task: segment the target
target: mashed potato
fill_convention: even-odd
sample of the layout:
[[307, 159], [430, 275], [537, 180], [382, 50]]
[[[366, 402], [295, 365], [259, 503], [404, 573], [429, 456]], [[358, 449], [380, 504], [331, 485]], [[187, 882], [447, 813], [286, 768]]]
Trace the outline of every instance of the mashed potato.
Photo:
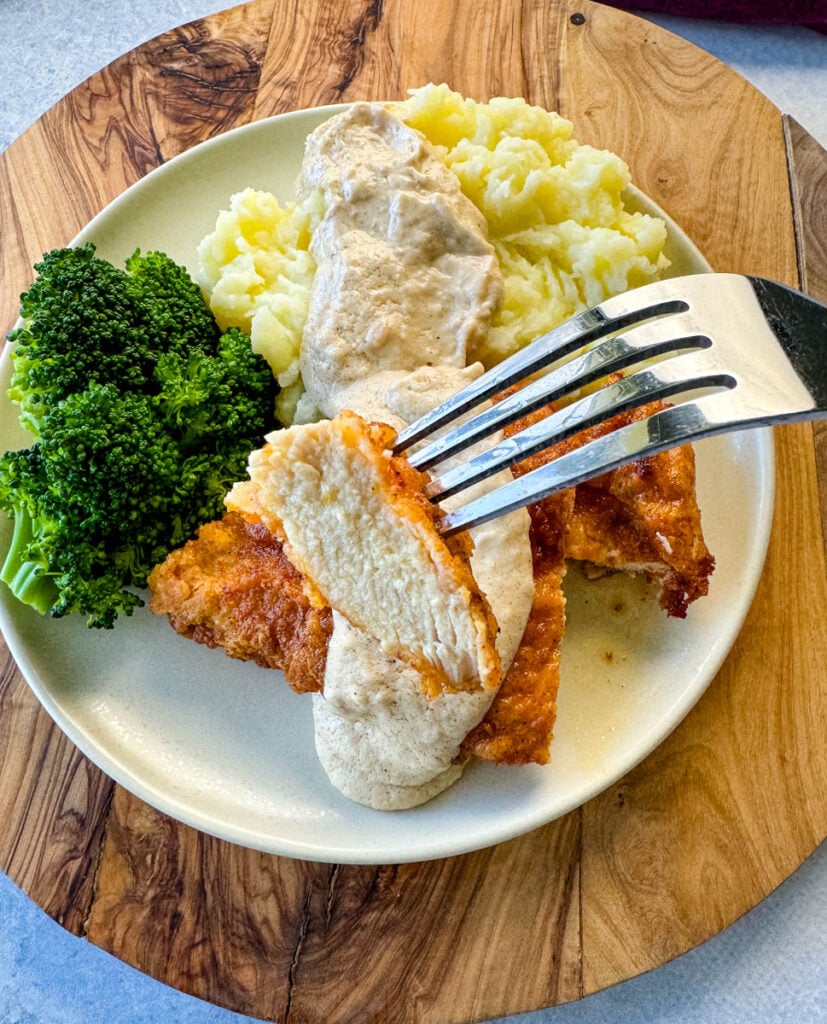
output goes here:
[[616, 155], [576, 143], [571, 122], [519, 99], [496, 98], [485, 104], [463, 98], [444, 85], [430, 85], [413, 91], [397, 111], [405, 122], [424, 133], [459, 179], [463, 191], [484, 214], [504, 276], [504, 303], [476, 357], [488, 367], [574, 314], [612, 295], [655, 279], [666, 264], [662, 251], [667, 236], [662, 220], [624, 210], [622, 192], [631, 180], [627, 165]]
[[[577, 312], [608, 297], [655, 279], [667, 264], [662, 251], [667, 236], [662, 220], [625, 210], [622, 193], [631, 178], [626, 164], [612, 153], [576, 143], [571, 122], [519, 99], [496, 98], [485, 104], [466, 99], [443, 85], [428, 85], [412, 91], [408, 100], [390, 107], [399, 118], [424, 134], [459, 180], [462, 190], [484, 215], [504, 278], [504, 301], [486, 338], [468, 356], [490, 366]], [[248, 189], [234, 197], [200, 247], [200, 282], [222, 327], [237, 325], [251, 334], [254, 349], [266, 357], [283, 388], [278, 413], [285, 423], [311, 417], [314, 411], [295, 407], [301, 393], [298, 358], [315, 267], [307, 246], [323, 212], [319, 195], [282, 207], [272, 195]]]
[[295, 416], [295, 404], [302, 390], [299, 374], [298, 357], [316, 265], [308, 249], [313, 230], [323, 213], [318, 195], [312, 195], [301, 204], [290, 203], [283, 207], [272, 194], [248, 188], [232, 197], [229, 209], [219, 213], [214, 231], [204, 238], [199, 247], [199, 282], [222, 329], [236, 326], [250, 335], [253, 349], [266, 359], [282, 388], [278, 411], [280, 418], [290, 422]]

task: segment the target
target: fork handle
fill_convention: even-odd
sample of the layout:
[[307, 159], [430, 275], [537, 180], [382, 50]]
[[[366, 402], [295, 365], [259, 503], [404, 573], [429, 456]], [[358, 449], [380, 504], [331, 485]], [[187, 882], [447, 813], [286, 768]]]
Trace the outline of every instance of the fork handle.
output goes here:
[[748, 277], [763, 313], [798, 375], [812, 396], [816, 407], [823, 412], [827, 412], [827, 306], [802, 293], [777, 282], [755, 277]]

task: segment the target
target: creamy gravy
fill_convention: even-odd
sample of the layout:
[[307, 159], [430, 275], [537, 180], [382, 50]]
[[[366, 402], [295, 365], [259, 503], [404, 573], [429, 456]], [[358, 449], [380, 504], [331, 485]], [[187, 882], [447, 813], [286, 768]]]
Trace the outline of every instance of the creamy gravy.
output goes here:
[[334, 416], [341, 407], [342, 392], [381, 371], [412, 371], [424, 365], [464, 368], [467, 347], [484, 336], [502, 297], [502, 280], [494, 250], [486, 239], [484, 218], [460, 190], [457, 179], [433, 153], [424, 138], [375, 104], [356, 104], [346, 113], [329, 120], [309, 137], [299, 184], [300, 196], [321, 188], [328, 212], [314, 234], [310, 250], [318, 262], [299, 361], [305, 386], [324, 416]]
[[[465, 367], [467, 347], [483, 336], [501, 299], [502, 284], [496, 258], [486, 238], [484, 220], [421, 135], [395, 119], [379, 104], [357, 104], [319, 127], [308, 140], [299, 191], [323, 190], [327, 213], [310, 246], [318, 266], [302, 348], [301, 367], [309, 399], [326, 417], [348, 408], [369, 419], [385, 421], [398, 428], [422, 415], [482, 371], [479, 366]], [[332, 783], [349, 798], [379, 809], [399, 809], [425, 802], [457, 780], [462, 769], [455, 761], [463, 738], [485, 714], [492, 695], [460, 693], [425, 699], [416, 671], [384, 654], [376, 641], [353, 628], [342, 616], [334, 614], [334, 631], [329, 645], [323, 695], [313, 695], [317, 754]], [[496, 646], [506, 669], [522, 637], [534, 594], [528, 515], [522, 510], [472, 531], [475, 547], [471, 563], [476, 580], [487, 597], [500, 627]], [[481, 492], [503, 481], [495, 478], [476, 489]]]

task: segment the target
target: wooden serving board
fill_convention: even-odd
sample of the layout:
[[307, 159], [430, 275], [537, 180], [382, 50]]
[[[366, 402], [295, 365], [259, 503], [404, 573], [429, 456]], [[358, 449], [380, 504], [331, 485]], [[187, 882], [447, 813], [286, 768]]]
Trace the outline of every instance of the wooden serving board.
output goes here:
[[[678, 729], [639, 767], [588, 804], [541, 829], [494, 848], [444, 861], [385, 867], [333, 866], [276, 858], [216, 840], [165, 817], [116, 786], [76, 750], [41, 709], [4, 649], [0, 681], [0, 867], [42, 907], [67, 928], [170, 985], [238, 1011], [283, 1022], [466, 1022], [562, 1003], [655, 967], [712, 936], [758, 902], [793, 871], [826, 835], [827, 601], [824, 536], [827, 519], [827, 444], [825, 430], [797, 425], [778, 431], [778, 506], [766, 569], [741, 637], [705, 696]], [[695, 47], [637, 18], [582, 0], [344, 0], [256, 1], [164, 34], [119, 59], [57, 104], [0, 157], [2, 246], [0, 320], [5, 331], [16, 319], [16, 299], [43, 250], [66, 243], [104, 205], [157, 164], [231, 127], [274, 113], [338, 101], [401, 97], [408, 87], [441, 80], [476, 99], [515, 94], [572, 118], [579, 140], [614, 149], [630, 163], [636, 183], [680, 222], [717, 270], [758, 273], [827, 297], [827, 156], [811, 138], [736, 74]]]

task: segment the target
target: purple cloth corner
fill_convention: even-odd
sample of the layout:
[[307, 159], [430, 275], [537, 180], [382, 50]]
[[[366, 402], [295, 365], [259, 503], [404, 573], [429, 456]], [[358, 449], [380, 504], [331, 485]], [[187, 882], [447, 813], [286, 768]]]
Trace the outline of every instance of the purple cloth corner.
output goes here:
[[629, 10], [636, 10], [687, 17], [757, 24], [798, 25], [813, 28], [823, 32], [827, 31], [827, 0], [600, 0], [609, 6]]

